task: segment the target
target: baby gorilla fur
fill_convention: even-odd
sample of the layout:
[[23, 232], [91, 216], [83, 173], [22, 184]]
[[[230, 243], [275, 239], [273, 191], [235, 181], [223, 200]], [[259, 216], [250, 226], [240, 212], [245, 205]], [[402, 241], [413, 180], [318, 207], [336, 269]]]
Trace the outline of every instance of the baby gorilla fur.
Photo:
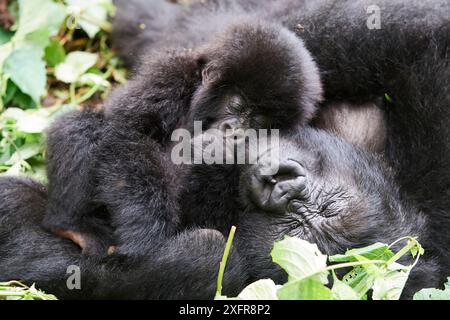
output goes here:
[[[309, 4], [302, 1], [224, 1], [192, 6], [188, 14], [180, 7], [160, 1], [120, 1], [116, 27], [117, 45], [130, 62], [139, 60], [145, 63], [132, 63], [139, 74], [109, 100], [103, 112], [84, 112], [65, 116], [55, 125], [49, 139], [49, 200], [35, 199], [38, 208], [47, 208], [45, 224], [48, 228], [67, 228], [94, 236], [94, 252], [104, 253], [112, 240], [119, 248], [112, 257], [74, 256], [86, 262], [85, 272], [101, 289], [83, 294], [85, 298], [101, 296], [134, 297], [133, 289], [138, 284], [147, 283], [137, 297], [212, 297], [213, 289], [190, 291], [193, 280], [211, 289], [214, 267], [207, 268], [189, 257], [197, 251], [204, 253], [204, 261], [218, 261], [207, 241], [195, 242], [188, 248], [173, 240], [195, 231], [182, 231], [188, 227], [211, 227], [225, 232], [232, 223], [238, 224], [236, 261], [230, 263], [230, 292], [250, 281], [265, 276], [282, 281], [285, 275], [270, 262], [268, 255], [274, 240], [285, 234], [297, 235], [318, 243], [329, 254], [376, 241], [392, 242], [392, 235], [416, 234], [428, 253], [409, 280], [405, 298], [422, 286], [437, 286], [442, 280], [450, 263], [445, 251], [450, 241], [447, 231], [449, 224], [449, 115], [448, 20], [445, 14], [446, 1], [423, 2], [376, 1], [387, 15], [385, 21], [389, 27], [373, 31], [366, 30], [364, 10], [369, 1], [320, 1]], [[274, 199], [275, 206], [266, 207], [257, 195], [248, 196], [257, 188], [250, 183], [257, 167], [196, 166], [186, 169], [173, 166], [168, 158], [170, 134], [175, 128], [192, 126], [192, 120], [204, 120], [212, 126], [230, 113], [225, 101], [236, 101], [236, 94], [243, 103], [232, 115], [248, 126], [282, 128], [284, 150], [301, 162], [305, 154], [311, 153], [313, 168], [305, 171], [305, 178], [286, 175], [292, 199], [285, 207]], [[324, 85], [326, 102], [332, 104], [348, 101], [361, 105], [375, 102], [387, 92], [395, 105], [379, 105], [385, 116], [386, 140], [380, 152], [386, 165], [381, 165], [380, 158], [359, 149], [360, 141], [351, 145], [322, 131], [299, 129], [313, 114], [313, 106], [321, 101], [320, 87], [309, 69], [304, 69], [305, 55], [292, 56], [289, 44], [296, 30], [318, 63]], [[56, 238], [41, 230], [37, 222], [11, 220], [12, 209], [23, 211], [23, 217], [32, 216], [32, 202], [25, 204], [18, 200], [20, 193], [35, 192], [17, 181], [3, 180], [1, 186], [16, 193], [1, 204], [2, 217], [9, 217], [2, 227], [0, 239], [15, 238], [10, 229], [36, 229], [36, 242], [75, 246], [69, 241]], [[17, 263], [1, 267], [1, 278], [20, 278], [48, 286], [63, 297], [69, 295], [62, 283], [45, 279], [60, 279], [65, 268], [55, 262], [52, 272], [34, 274], [32, 268], [17, 271], [13, 265], [40, 265], [33, 255], [23, 250], [19, 243], [7, 244], [4, 256]], [[226, 43], [241, 49], [248, 43], [256, 45], [265, 42], [282, 44], [279, 55], [246, 56], [241, 50], [227, 51]], [[164, 258], [169, 251], [170, 263], [185, 262], [185, 273], [164, 273]], [[327, 189], [329, 197], [316, 196], [324, 181], [331, 190]], [[98, 218], [103, 221], [105, 208], [111, 223], [97, 225]], [[107, 278], [110, 270], [122, 270], [116, 279]], [[124, 289], [115, 291], [109, 287], [115, 279]], [[327, 160], [316, 168], [316, 152]], [[217, 32], [228, 29], [232, 36], [215, 37]], [[216, 235], [213, 248], [223, 245], [223, 240]], [[147, 29], [136, 32], [137, 21], [146, 25]], [[263, 38], [252, 35], [251, 30], [262, 30]], [[66, 256], [66, 249], [54, 247], [54, 251]], [[182, 277], [177, 286], [171, 287], [176, 276]], [[230, 16], [237, 20], [229, 30]], [[205, 252], [194, 247], [208, 245]], [[306, 53], [299, 39], [297, 48]], [[165, 46], [170, 52], [157, 54]], [[240, 38], [233, 30], [243, 30]], [[247, 40], [234, 42], [235, 37]], [[183, 47], [194, 50], [181, 52]]]

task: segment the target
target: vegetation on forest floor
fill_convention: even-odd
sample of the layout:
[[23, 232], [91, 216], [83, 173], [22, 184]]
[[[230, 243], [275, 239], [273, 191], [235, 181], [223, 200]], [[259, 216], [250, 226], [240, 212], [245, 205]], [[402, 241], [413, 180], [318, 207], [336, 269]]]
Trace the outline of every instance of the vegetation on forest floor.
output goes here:
[[[396, 300], [400, 298], [411, 271], [424, 253], [424, 250], [415, 237], [406, 237], [399, 239], [390, 245], [378, 243], [362, 248], [356, 248], [348, 250], [343, 254], [328, 256], [319, 251], [317, 245], [298, 238], [286, 237], [282, 240], [275, 243], [271, 254], [273, 262], [282, 267], [288, 275], [288, 281], [283, 285], [277, 285], [270, 279], [263, 279], [255, 282], [246, 287], [237, 297], [231, 298], [222, 296], [222, 280], [228, 255], [230, 251], [235, 231], [234, 226], [230, 233], [224, 253], [224, 257], [220, 265], [216, 298], [218, 300], [369, 300]], [[444, 290], [432, 289], [424, 289], [414, 295], [414, 300], [438, 300], [450, 299], [450, 278]], [[413, 263], [407, 267], [397, 262], [406, 255], [412, 255]], [[407, 243], [395, 253], [392, 250], [393, 246], [403, 242]], [[348, 270], [340, 280], [336, 273], [338, 269]]]
[[45, 130], [53, 119], [59, 114], [88, 104], [93, 107], [102, 103], [114, 84], [125, 82], [125, 71], [109, 45], [109, 34], [111, 27], [108, 17], [114, 14], [114, 7], [111, 0], [9, 0], [7, 10], [9, 23], [0, 27], [0, 173], [9, 175], [26, 174], [45, 182]]

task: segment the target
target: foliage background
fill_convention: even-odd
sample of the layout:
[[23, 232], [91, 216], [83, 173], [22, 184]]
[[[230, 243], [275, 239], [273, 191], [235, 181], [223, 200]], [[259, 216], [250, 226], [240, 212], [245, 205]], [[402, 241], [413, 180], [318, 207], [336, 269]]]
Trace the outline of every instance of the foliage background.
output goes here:
[[114, 7], [111, 0], [0, 0], [0, 175], [27, 174], [45, 183], [45, 130], [54, 118], [63, 112], [77, 108], [98, 106], [116, 83], [123, 83], [125, 79], [125, 71], [111, 49], [108, 38], [111, 27], [108, 17], [114, 15]]

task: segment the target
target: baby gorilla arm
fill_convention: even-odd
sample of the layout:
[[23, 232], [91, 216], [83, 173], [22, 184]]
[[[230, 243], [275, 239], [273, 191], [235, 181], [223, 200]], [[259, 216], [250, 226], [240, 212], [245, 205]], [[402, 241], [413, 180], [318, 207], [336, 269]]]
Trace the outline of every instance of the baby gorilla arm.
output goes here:
[[108, 246], [113, 244], [113, 233], [104, 214], [105, 210], [101, 204], [95, 200], [96, 184], [94, 176], [96, 157], [98, 153], [98, 145], [102, 137], [104, 129], [103, 113], [92, 111], [82, 111], [68, 114], [58, 119], [51, 127], [48, 133], [47, 164], [47, 170], [49, 181], [48, 193], [49, 201], [43, 221], [43, 226], [49, 230], [63, 237], [71, 239], [81, 247], [85, 253], [94, 254], [106, 254]]
[[179, 227], [179, 210], [177, 201], [178, 179], [178, 169], [160, 145], [150, 138], [145, 136], [133, 141], [114, 130], [109, 130], [105, 135], [100, 146], [97, 158], [98, 164], [96, 172], [97, 190], [97, 197], [100, 202], [106, 204], [110, 215], [119, 253], [123, 253], [140, 255], [150, 250], [156, 245], [175, 233]]

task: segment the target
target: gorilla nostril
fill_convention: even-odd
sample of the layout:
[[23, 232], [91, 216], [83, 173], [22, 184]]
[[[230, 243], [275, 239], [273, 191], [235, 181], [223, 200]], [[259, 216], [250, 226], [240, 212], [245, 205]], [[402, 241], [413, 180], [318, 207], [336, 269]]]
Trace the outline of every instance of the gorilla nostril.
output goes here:
[[294, 159], [289, 158], [287, 161], [282, 162], [279, 166], [279, 170], [275, 177], [277, 181], [281, 181], [294, 179], [300, 176], [306, 176], [306, 172], [304, 166], [300, 164], [300, 162]]

